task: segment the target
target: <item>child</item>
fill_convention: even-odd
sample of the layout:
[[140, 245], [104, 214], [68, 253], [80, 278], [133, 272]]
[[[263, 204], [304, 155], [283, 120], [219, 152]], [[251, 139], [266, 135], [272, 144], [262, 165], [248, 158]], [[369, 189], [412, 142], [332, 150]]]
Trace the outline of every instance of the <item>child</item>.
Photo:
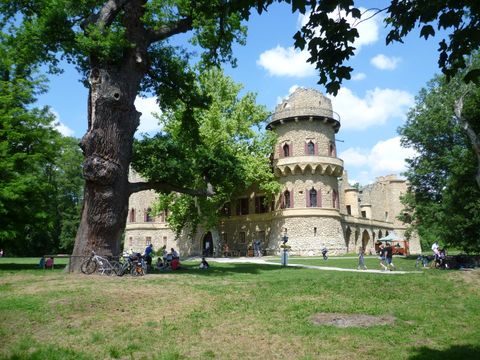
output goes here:
[[364, 257], [364, 248], [362, 247], [360, 247], [359, 251], [358, 262], [359, 260], [357, 269], [362, 270], [367, 270], [367, 268], [365, 264]]

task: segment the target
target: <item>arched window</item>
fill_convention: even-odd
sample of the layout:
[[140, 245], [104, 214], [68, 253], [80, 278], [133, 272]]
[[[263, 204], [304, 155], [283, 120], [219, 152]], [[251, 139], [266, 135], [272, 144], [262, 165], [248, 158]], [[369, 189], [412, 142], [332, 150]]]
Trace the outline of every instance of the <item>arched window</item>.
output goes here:
[[333, 190], [332, 195], [332, 204], [333, 208], [339, 208], [339, 203], [338, 194], [336, 190]]
[[311, 141], [310, 140], [307, 144], [307, 155], [315, 155], [315, 146], [313, 142]]
[[145, 210], [145, 222], [153, 222], [153, 218], [151, 214], [151, 208], [149, 208]]
[[135, 210], [133, 207], [130, 211], [129, 216], [129, 220], [131, 223], [135, 222], [136, 218], [135, 220]]
[[284, 193], [284, 208], [290, 208], [291, 206], [291, 200], [290, 193], [287, 189]]
[[331, 142], [330, 141], [329, 148], [329, 156], [336, 157], [336, 151], [335, 144]]
[[283, 147], [283, 153], [284, 157], [289, 157], [290, 155], [290, 146], [287, 144], [286, 143]]
[[312, 207], [317, 207], [317, 192], [313, 187], [309, 192], [309, 206]]

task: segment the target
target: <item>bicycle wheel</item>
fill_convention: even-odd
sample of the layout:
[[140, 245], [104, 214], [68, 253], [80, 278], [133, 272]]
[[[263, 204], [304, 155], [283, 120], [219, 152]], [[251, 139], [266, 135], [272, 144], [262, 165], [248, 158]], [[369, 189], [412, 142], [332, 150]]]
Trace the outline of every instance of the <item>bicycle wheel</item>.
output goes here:
[[82, 263], [81, 268], [82, 273], [89, 275], [95, 272], [97, 267], [97, 263], [93, 259], [89, 258]]
[[112, 260], [110, 263], [112, 267], [112, 271], [110, 275], [118, 275], [121, 270], [122, 266], [121, 265], [118, 261]]

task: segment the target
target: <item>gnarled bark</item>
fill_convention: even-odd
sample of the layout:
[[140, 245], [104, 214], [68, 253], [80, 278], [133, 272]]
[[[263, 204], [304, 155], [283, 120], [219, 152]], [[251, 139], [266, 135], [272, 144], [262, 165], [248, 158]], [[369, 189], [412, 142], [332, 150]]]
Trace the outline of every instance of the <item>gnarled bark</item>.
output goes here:
[[477, 159], [477, 172], [475, 178], [478, 186], [480, 189], [480, 139], [472, 127], [466, 119], [462, 116], [463, 106], [463, 101], [464, 97], [469, 93], [467, 92], [458, 99], [455, 103], [454, 109], [455, 117], [458, 122], [464, 129], [472, 145], [472, 147], [476, 155]]
[[77, 233], [72, 261], [70, 265], [71, 271], [78, 272], [84, 256], [88, 256], [92, 250], [104, 255], [118, 255], [120, 251], [119, 247], [121, 235], [125, 227], [128, 210], [129, 185], [128, 180], [128, 174], [132, 151], [134, 134], [139, 123], [140, 113], [135, 110], [134, 103], [138, 85], [141, 74], [131, 71], [127, 73], [115, 69], [95, 68], [90, 73], [89, 124], [87, 132], [82, 139], [81, 146], [85, 156], [83, 172], [86, 181], [81, 223]]

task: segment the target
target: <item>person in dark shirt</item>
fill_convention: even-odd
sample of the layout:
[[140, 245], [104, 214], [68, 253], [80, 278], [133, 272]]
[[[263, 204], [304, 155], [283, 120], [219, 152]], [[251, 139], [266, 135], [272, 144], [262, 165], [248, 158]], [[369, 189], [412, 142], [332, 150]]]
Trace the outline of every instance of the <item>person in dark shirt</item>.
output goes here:
[[392, 260], [393, 256], [393, 249], [390, 243], [387, 243], [386, 247], [385, 248], [385, 257], [386, 269], [392, 270], [391, 271], [395, 269], [395, 267]]
[[385, 247], [382, 242], [379, 247], [379, 252], [380, 266], [383, 268], [381, 269], [385, 271], [388, 269], [386, 265], [385, 266], [386, 258], [386, 251]]

